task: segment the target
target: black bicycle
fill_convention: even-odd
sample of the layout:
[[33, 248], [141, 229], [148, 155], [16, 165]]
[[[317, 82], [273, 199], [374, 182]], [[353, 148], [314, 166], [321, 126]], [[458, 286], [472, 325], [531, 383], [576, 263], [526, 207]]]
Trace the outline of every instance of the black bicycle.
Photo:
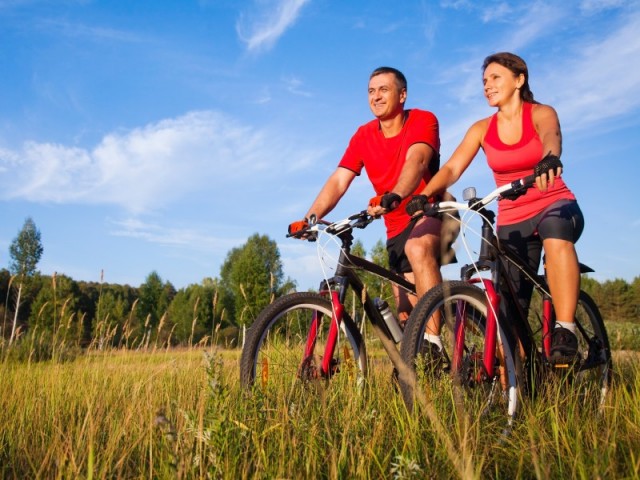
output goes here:
[[[574, 364], [558, 364], [550, 361], [551, 334], [555, 321], [550, 292], [545, 277], [532, 270], [525, 261], [510, 249], [503, 247], [495, 235], [494, 212], [486, 207], [501, 196], [510, 196], [532, 186], [535, 177], [531, 176], [498, 188], [482, 199], [477, 198], [474, 188], [466, 189], [463, 196], [467, 203], [440, 202], [427, 207], [426, 215], [448, 214], [453, 211], [461, 211], [461, 231], [465, 246], [471, 217], [480, 216], [482, 220], [480, 250], [477, 260], [461, 268], [461, 281], [448, 281], [433, 288], [419, 300], [407, 323], [401, 352], [404, 362], [418, 369], [420, 382], [433, 382], [444, 376], [451, 378], [456, 396], [468, 408], [486, 413], [506, 414], [510, 425], [517, 412], [520, 393], [532, 393], [541, 387], [550, 374], [563, 376], [573, 394], [588, 395], [602, 403], [610, 386], [612, 363], [609, 341], [603, 320], [596, 304], [585, 291], [580, 291], [575, 319], [579, 355]], [[513, 280], [505, 273], [507, 264], [516, 266], [534, 286], [534, 297], [527, 315], [518, 304]], [[424, 338], [425, 329], [431, 318], [431, 325], [441, 325], [441, 336], [444, 346], [443, 351], [432, 356]], [[518, 315], [508, 318], [501, 312], [500, 282], [506, 285]], [[415, 392], [409, 384], [401, 384], [407, 406], [412, 409]], [[593, 272], [589, 267], [580, 264], [580, 273]], [[429, 375], [424, 374], [425, 365], [430, 367]]]
[[329, 235], [339, 240], [340, 251], [334, 276], [321, 281], [318, 293], [312, 292], [297, 292], [280, 297], [262, 311], [248, 330], [241, 357], [240, 381], [245, 387], [254, 386], [265, 389], [297, 382], [303, 383], [317, 379], [330, 379], [337, 375], [346, 373], [358, 382], [366, 377], [368, 364], [365, 341], [358, 327], [345, 308], [348, 291], [355, 292], [354, 297], [361, 305], [394, 365], [400, 361], [400, 354], [396, 345], [402, 338], [402, 329], [388, 309], [386, 302], [370, 296], [358, 272], [368, 272], [382, 278], [415, 295], [415, 286], [403, 277], [352, 253], [353, 233], [356, 228], [363, 229], [373, 221], [373, 217], [362, 211], [343, 220], [332, 223], [321, 221], [291, 236], [315, 242], [322, 235]]

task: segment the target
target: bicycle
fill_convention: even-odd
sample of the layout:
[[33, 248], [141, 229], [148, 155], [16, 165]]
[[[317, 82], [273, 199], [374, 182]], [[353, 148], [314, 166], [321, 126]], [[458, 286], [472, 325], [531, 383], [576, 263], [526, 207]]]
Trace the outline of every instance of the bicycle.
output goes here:
[[320, 220], [315, 224], [291, 236], [316, 242], [321, 234], [327, 234], [339, 240], [340, 250], [334, 277], [322, 280], [318, 293], [312, 292], [293, 293], [280, 297], [262, 311], [248, 330], [241, 357], [240, 368], [241, 384], [245, 387], [257, 386], [266, 389], [294, 381], [305, 383], [321, 379], [330, 379], [342, 372], [348, 372], [359, 384], [367, 375], [368, 364], [365, 341], [355, 322], [345, 309], [345, 301], [349, 290], [353, 290], [358, 301], [394, 364], [400, 361], [400, 354], [396, 346], [402, 337], [401, 327], [394, 318], [376, 304], [376, 299], [371, 298], [358, 272], [363, 271], [376, 275], [415, 295], [415, 285], [401, 276], [352, 253], [353, 233], [356, 228], [363, 229], [375, 219], [363, 210], [343, 220], [331, 223]]
[[[461, 231], [467, 233], [469, 217], [480, 216], [482, 221], [480, 250], [477, 260], [461, 267], [461, 281], [446, 281], [427, 292], [417, 303], [406, 324], [401, 354], [404, 361], [418, 372], [427, 363], [432, 371], [430, 375], [418, 374], [422, 382], [435, 381], [445, 375], [451, 378], [456, 401], [466, 408], [479, 408], [482, 415], [488, 415], [492, 412], [506, 416], [510, 426], [518, 411], [518, 403], [523, 394], [533, 394], [552, 373], [560, 373], [573, 390], [586, 395], [594, 385], [601, 405], [610, 386], [612, 367], [610, 346], [605, 326], [597, 306], [585, 291], [580, 290], [575, 320], [579, 356], [574, 364], [554, 364], [550, 362], [551, 334], [555, 322], [553, 306], [545, 275], [532, 270], [520, 256], [501, 245], [495, 234], [495, 213], [486, 207], [502, 196], [517, 195], [534, 184], [532, 175], [496, 189], [483, 198], [477, 198], [475, 188], [467, 188], [462, 197], [467, 203], [439, 202], [426, 207], [424, 215], [431, 216], [460, 210], [461, 214]], [[517, 316], [507, 319], [501, 311], [500, 282], [505, 282], [510, 296], [516, 300], [514, 286], [505, 269], [507, 263], [514, 265], [532, 282], [540, 304], [538, 308], [533, 301], [527, 316], [516, 299]], [[430, 318], [440, 323], [444, 350], [437, 358], [429, 355], [423, 334]], [[410, 385], [401, 382], [401, 389], [408, 408], [413, 409], [414, 390]], [[580, 273], [593, 272], [590, 268], [580, 262]]]

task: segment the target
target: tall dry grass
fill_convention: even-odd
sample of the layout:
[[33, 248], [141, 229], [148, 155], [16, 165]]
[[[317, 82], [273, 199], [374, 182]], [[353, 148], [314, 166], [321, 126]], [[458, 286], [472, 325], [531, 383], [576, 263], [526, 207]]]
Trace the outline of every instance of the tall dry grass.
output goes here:
[[335, 381], [304, 386], [295, 382], [269, 392], [243, 393], [238, 384], [238, 351], [220, 351], [207, 355], [196, 349], [176, 351], [135, 352], [125, 351], [96, 352], [65, 363], [3, 363], [0, 390], [0, 478], [444, 478], [639, 478], [640, 472], [640, 367], [637, 357], [617, 358], [618, 375], [604, 412], [564, 393], [564, 386], [551, 386], [534, 401], [525, 401], [520, 418], [509, 436], [503, 437], [497, 427], [475, 417], [463, 429], [453, 409], [451, 388], [444, 381], [429, 398], [461, 457], [470, 465], [463, 471], [453, 461], [445, 441], [425, 414], [409, 415], [390, 380], [392, 366], [381, 357], [377, 357], [364, 388], [357, 388], [348, 376], [337, 377]]
[[206, 344], [177, 351], [158, 341], [165, 322], [161, 321], [154, 333], [147, 328], [137, 337], [126, 326], [122, 336], [126, 349], [109, 348], [116, 332], [107, 317], [99, 321], [94, 342], [84, 351], [78, 347], [79, 334], [71, 328], [73, 318], [63, 305], [55, 313], [57, 319], [53, 333], [35, 326], [12, 347], [0, 343], [1, 361], [0, 394], [0, 478], [227, 478], [231, 479], [278, 478], [640, 478], [640, 361], [636, 352], [616, 356], [616, 380], [604, 407], [585, 401], [564, 382], [551, 383], [532, 400], [523, 398], [521, 416], [507, 436], [501, 419], [462, 415], [454, 406], [452, 386], [446, 378], [435, 382], [414, 414], [409, 414], [391, 380], [391, 366], [380, 344], [371, 344], [371, 375], [361, 388], [347, 375], [339, 375], [331, 381], [304, 385], [294, 380], [266, 392], [242, 392], [238, 379], [238, 350], [213, 350]]

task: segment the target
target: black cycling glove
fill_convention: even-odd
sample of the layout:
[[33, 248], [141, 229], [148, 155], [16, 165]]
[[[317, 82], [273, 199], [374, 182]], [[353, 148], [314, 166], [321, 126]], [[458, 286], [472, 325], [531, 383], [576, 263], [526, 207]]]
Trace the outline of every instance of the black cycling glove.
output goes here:
[[424, 212], [427, 207], [429, 203], [428, 201], [428, 197], [424, 195], [414, 195], [411, 199], [406, 205], [405, 209], [408, 215], [412, 217], [419, 212]]
[[372, 198], [369, 202], [369, 207], [375, 207], [379, 206], [383, 208], [389, 212], [395, 209], [401, 203], [402, 199], [398, 194], [391, 192], [386, 193]]
[[543, 174], [547, 174], [550, 169], [556, 172], [558, 168], [562, 168], [563, 165], [558, 156], [549, 153], [535, 166], [534, 171], [536, 177], [540, 176]]

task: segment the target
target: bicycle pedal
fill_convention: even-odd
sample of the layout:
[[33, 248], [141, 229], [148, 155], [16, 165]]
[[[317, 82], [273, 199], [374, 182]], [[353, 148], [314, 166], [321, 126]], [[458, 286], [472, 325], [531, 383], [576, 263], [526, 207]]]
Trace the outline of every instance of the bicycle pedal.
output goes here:
[[570, 365], [568, 364], [554, 364], [553, 367], [557, 369], [568, 369]]

